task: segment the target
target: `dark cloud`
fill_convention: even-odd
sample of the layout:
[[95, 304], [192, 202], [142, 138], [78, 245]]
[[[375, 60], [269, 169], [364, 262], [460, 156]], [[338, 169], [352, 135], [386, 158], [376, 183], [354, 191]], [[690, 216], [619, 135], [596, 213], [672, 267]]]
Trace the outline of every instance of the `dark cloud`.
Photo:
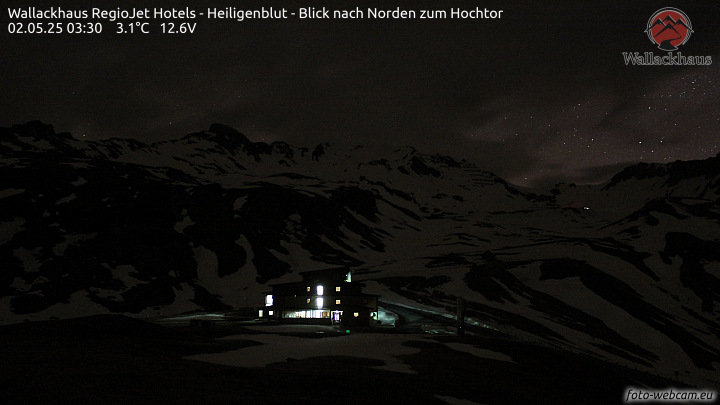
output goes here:
[[[648, 17], [658, 6], [652, 2], [592, 2], [562, 1], [545, 4], [486, 3], [483, 7], [504, 9], [503, 20], [364, 21], [274, 20], [237, 22], [197, 20], [197, 33], [181, 36], [22, 36], [3, 35], [1, 48], [7, 57], [0, 67], [2, 126], [38, 119], [92, 138], [124, 136], [152, 142], [204, 129], [215, 121], [235, 126], [254, 140], [282, 140], [303, 146], [328, 141], [361, 144], [413, 145], [422, 150], [442, 152], [474, 161], [514, 182], [531, 184], [557, 178], [594, 182], [615, 166], [638, 160], [659, 161], [708, 157], [717, 153], [717, 70], [710, 67], [689, 68], [625, 66], [621, 53], [654, 51], [643, 31]], [[718, 33], [712, 28], [719, 6], [709, 3], [702, 5], [680, 5], [691, 17], [697, 33], [682, 50], [688, 54], [710, 54], [717, 58]], [[350, 7], [397, 6], [416, 9], [441, 7], [435, 1], [366, 2], [316, 0], [306, 6]], [[299, 7], [296, 2], [279, 0], [212, 4], [219, 7]], [[113, 4], [118, 7], [179, 6], [171, 1], [141, 2], [137, 0]], [[474, 1], [444, 1], [441, 8], [478, 6]], [[66, 1], [64, 7], [98, 5]]]

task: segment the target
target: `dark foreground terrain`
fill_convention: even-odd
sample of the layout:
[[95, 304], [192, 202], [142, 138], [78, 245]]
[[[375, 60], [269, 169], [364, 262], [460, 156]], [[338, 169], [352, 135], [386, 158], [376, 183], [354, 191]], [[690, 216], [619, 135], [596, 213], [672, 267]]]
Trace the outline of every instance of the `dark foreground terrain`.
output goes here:
[[[269, 404], [305, 403], [410, 404], [445, 403], [441, 398], [455, 398], [483, 404], [601, 404], [620, 403], [626, 386], [644, 386], [660, 389], [678, 385], [671, 381], [578, 355], [491, 337], [441, 337], [427, 342], [411, 341], [405, 344], [421, 349], [418, 353], [398, 357], [418, 372], [414, 375], [373, 369], [382, 363], [376, 360], [342, 357], [324, 357], [289, 361], [260, 368], [237, 368], [181, 359], [187, 355], [231, 350], [253, 345], [252, 333], [239, 326], [225, 325], [208, 328], [166, 327], [122, 316], [108, 315], [57, 321], [32, 322], [0, 327], [0, 404], [37, 403], [62, 404], [164, 403], [181, 404], [208, 403]], [[514, 363], [476, 357], [450, 348], [441, 342], [455, 340], [508, 354]], [[247, 340], [220, 341], [213, 338], [247, 332]]]
[[[603, 360], [655, 370], [659, 374], [688, 383], [718, 382], [720, 351], [720, 155], [702, 160], [630, 165], [601, 185], [556, 184], [552, 189], [521, 189], [474, 163], [404, 147], [323, 145], [309, 146], [255, 142], [231, 127], [214, 123], [207, 130], [148, 145], [126, 137], [91, 141], [78, 134], [56, 133], [52, 126], [35, 121], [0, 129], [0, 319], [6, 323], [104, 313], [160, 315], [191, 311], [222, 312], [262, 305], [263, 294], [275, 283], [297, 279], [299, 272], [339, 267], [351, 270], [355, 281], [367, 282], [368, 292], [405, 307], [423, 307], [446, 315], [455, 313], [459, 297], [465, 299], [466, 316], [524, 342], [555, 346]], [[453, 377], [451, 372], [419, 373], [415, 393], [461, 390], [486, 373], [499, 393], [476, 387], [469, 397], [498, 403], [530, 383], [517, 380], [528, 368], [541, 387], [558, 385], [549, 378], [582, 375], [590, 385], [599, 384], [591, 379], [616, 374], [597, 364], [580, 373], [566, 367], [553, 372], [564, 356], [554, 352], [543, 356], [534, 348], [529, 359], [520, 359], [523, 347], [507, 348], [518, 367], [508, 370], [473, 358], [463, 360], [473, 372], [445, 382], [438, 375]], [[217, 389], [215, 381], [204, 382], [181, 361], [174, 372], [161, 363], [178, 360], [184, 352], [215, 350], [201, 342], [195, 348], [159, 340], [154, 348], [140, 331], [135, 355], [152, 361], [151, 387], [161, 387], [165, 376], [173, 383]], [[268, 380], [273, 393], [313, 392], [332, 390], [339, 373], [328, 364], [329, 382], [311, 380], [312, 391], [299, 376], [288, 382], [266, 377], [311, 363], [301, 362], [253, 372], [237, 381], [249, 381], [254, 396]], [[39, 344], [30, 332], [33, 353], [39, 345], [47, 352], [89, 356], [63, 347], [63, 341]], [[435, 358], [441, 347], [427, 347], [407, 363]], [[371, 369], [372, 385], [386, 396], [396, 385], [384, 387]], [[121, 344], [105, 338], [109, 347], [100, 353], [111, 358]], [[107, 332], [125, 344], [131, 341], [112, 324]], [[127, 390], [121, 375], [106, 382]], [[347, 365], [357, 379], [366, 368]], [[128, 360], [121, 356], [114, 367], [121, 371]], [[69, 341], [89, 346], [82, 335]], [[362, 387], [360, 398], [376, 391]], [[531, 359], [541, 359], [533, 369]]]

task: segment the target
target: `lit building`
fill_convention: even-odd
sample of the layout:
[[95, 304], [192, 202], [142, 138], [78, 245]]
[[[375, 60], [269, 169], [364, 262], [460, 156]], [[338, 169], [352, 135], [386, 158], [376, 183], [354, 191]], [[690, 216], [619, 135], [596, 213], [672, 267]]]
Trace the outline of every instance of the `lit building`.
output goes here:
[[301, 272], [302, 281], [289, 283], [271, 284], [272, 291], [265, 295], [265, 307], [260, 311], [261, 317], [277, 319], [284, 322], [324, 324], [361, 325], [373, 325], [377, 323], [378, 305], [378, 296], [362, 293], [362, 283], [352, 282], [350, 269], [344, 268], [331, 269]]

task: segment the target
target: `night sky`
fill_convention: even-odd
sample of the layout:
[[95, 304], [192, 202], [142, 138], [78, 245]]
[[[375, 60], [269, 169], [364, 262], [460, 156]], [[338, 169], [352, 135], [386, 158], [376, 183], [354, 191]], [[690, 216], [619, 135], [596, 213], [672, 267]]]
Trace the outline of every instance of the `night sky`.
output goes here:
[[[126, 137], [148, 142], [177, 138], [219, 122], [233, 126], [255, 141], [283, 141], [303, 147], [323, 142], [359, 144], [411, 145], [426, 153], [438, 152], [469, 160], [520, 185], [545, 186], [559, 181], [583, 183], [603, 182], [625, 165], [639, 161], [654, 162], [708, 158], [720, 152], [720, 2], [608, 1], [487, 2], [483, 1], [217, 1], [200, 3], [193, 1], [60, 1], [52, 4], [66, 8], [117, 7], [237, 7], [247, 9], [264, 7], [396, 8], [414, 9], [451, 7], [503, 9], [503, 19], [488, 20], [255, 20], [242, 22], [198, 19], [195, 33], [182, 35], [119, 35], [108, 22], [102, 35], [9, 35], [7, 8], [28, 3], [11, 0], [0, 10], [3, 31], [0, 35], [0, 127], [38, 119], [86, 139]], [[652, 44], [644, 32], [648, 19], [658, 9], [670, 6], [679, 8], [691, 18], [694, 34], [679, 50], [683, 55], [712, 56], [712, 66], [626, 66], [621, 52], [668, 54]]]

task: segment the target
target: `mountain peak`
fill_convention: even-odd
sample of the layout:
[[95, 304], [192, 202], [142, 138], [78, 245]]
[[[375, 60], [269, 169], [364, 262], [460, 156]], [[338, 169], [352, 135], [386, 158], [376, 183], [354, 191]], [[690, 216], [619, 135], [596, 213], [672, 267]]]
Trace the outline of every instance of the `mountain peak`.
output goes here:
[[38, 120], [34, 120], [23, 124], [13, 125], [12, 130], [17, 133], [22, 135], [35, 136], [42, 136], [55, 135], [54, 129], [52, 125], [43, 123], [43, 122]]
[[704, 178], [709, 179], [720, 175], [720, 152], [718, 155], [702, 160], [682, 161], [678, 160], [674, 162], [665, 164], [657, 163], [647, 163], [643, 162], [627, 167], [619, 173], [615, 175], [603, 189], [608, 189], [620, 183], [630, 180], [641, 180], [659, 177], [667, 177], [665, 184], [671, 186], [675, 185], [684, 180], [695, 178]]
[[[17, 124], [7, 128], [0, 128], [0, 140], [5, 140], [11, 143], [16, 143], [20, 137], [30, 137], [36, 140], [47, 140], [56, 148], [63, 149], [63, 145], [68, 141], [75, 140], [69, 132], [56, 133], [53, 126], [38, 120], [34, 120], [23, 124]], [[23, 141], [19, 144], [27, 146]]]
[[246, 137], [246, 136], [232, 127], [224, 124], [217, 123], [213, 123], [207, 131], [189, 134], [182, 137], [183, 140], [200, 139], [204, 139], [215, 142], [229, 149], [246, 148], [253, 143]]
[[247, 137], [243, 134], [232, 127], [224, 124], [217, 123], [213, 123], [209, 128], [208, 132], [215, 135], [216, 140], [223, 142], [227, 142], [233, 145], [238, 146], [242, 146], [247, 145], [251, 143]]

